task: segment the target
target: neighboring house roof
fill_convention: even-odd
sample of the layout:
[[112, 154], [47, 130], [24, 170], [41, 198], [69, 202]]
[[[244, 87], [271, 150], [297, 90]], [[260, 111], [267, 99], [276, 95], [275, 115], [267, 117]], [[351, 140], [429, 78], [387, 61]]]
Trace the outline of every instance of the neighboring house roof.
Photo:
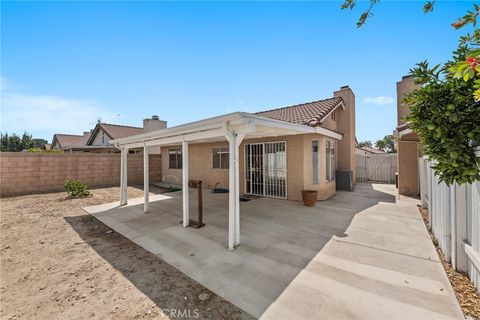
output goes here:
[[102, 130], [106, 133], [109, 138], [113, 139], [117, 139], [135, 135], [142, 134], [143, 132], [143, 128], [139, 127], [128, 126], [111, 124], [103, 123], [98, 123], [94, 129], [91, 135], [86, 144], [89, 145], [94, 141], [96, 135]]
[[410, 122], [406, 122], [408, 123], [405, 123], [396, 127], [396, 130], [399, 132], [404, 130], [410, 128]]
[[85, 146], [86, 140], [88, 139], [89, 135], [88, 136], [80, 135], [58, 134], [54, 134], [54, 136], [52, 140], [52, 147], [57, 142], [60, 148], [75, 147]]
[[369, 153], [376, 154], [381, 154], [386, 153], [385, 151], [371, 147], [365, 146], [359, 147], [358, 145], [356, 148], [364, 151]]
[[269, 110], [255, 113], [258, 115], [274, 119], [305, 125], [313, 127], [320, 126], [328, 115], [339, 106], [343, 105], [343, 100], [339, 97], [332, 98], [295, 105]]

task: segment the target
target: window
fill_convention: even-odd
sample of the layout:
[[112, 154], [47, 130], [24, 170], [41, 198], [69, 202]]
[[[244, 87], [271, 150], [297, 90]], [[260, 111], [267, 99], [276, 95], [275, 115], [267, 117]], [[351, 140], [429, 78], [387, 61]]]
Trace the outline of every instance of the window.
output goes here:
[[326, 177], [327, 181], [331, 181], [335, 180], [335, 142], [332, 142], [328, 140], [326, 142]]
[[229, 167], [229, 148], [227, 147], [216, 147], [212, 149], [212, 168], [217, 169], [228, 169]]
[[169, 168], [172, 169], [181, 169], [182, 167], [182, 151], [181, 147], [177, 147], [175, 148], [171, 148], [168, 150], [169, 156]]
[[318, 174], [318, 150], [319, 142], [318, 140], [314, 140], [313, 142], [312, 140], [312, 184], [317, 184], [319, 183]]

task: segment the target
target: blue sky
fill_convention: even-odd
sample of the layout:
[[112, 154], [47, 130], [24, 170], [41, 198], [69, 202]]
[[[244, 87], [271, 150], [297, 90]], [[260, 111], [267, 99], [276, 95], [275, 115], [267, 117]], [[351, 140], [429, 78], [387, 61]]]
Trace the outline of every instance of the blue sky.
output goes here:
[[396, 83], [417, 62], [427, 59], [433, 63], [445, 61], [456, 47], [458, 37], [468, 30], [456, 31], [449, 24], [472, 7], [473, 2], [437, 1], [434, 12], [424, 15], [421, 1], [396, 2], [384, 0], [375, 8], [374, 15], [361, 30], [354, 25], [366, 3], [360, 1], [355, 11], [341, 11], [339, 1], [297, 2], [1, 2], [1, 131], [20, 132], [25, 130], [49, 140], [55, 132], [78, 134], [93, 127], [97, 118], [101, 117], [104, 122], [141, 126], [143, 118], [156, 114], [171, 126], [234, 111], [252, 112], [330, 97], [341, 85], [349, 85], [356, 95], [357, 136], [359, 140], [375, 140], [391, 133], [396, 124]]

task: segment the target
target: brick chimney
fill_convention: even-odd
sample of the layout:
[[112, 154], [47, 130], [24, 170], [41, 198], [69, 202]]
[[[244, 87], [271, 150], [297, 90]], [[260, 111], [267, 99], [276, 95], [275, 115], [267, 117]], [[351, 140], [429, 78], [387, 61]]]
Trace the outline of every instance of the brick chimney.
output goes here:
[[160, 120], [158, 116], [154, 114], [151, 118], [147, 118], [143, 120], [143, 132], [145, 133], [155, 131], [161, 129], [163, 129], [167, 127], [167, 121]]
[[334, 97], [341, 97], [344, 103], [345, 109], [337, 108], [337, 131], [343, 134], [343, 138], [338, 142], [338, 149], [337, 153], [338, 161], [338, 170], [352, 170], [353, 182], [355, 185], [356, 179], [355, 144], [355, 95], [349, 86], [342, 86], [339, 90], [334, 92]]
[[409, 106], [403, 102], [405, 95], [411, 92], [420, 86], [414, 83], [414, 76], [403, 76], [401, 81], [397, 82], [396, 87], [397, 85], [397, 127], [405, 123], [405, 122], [402, 118], [409, 114]]

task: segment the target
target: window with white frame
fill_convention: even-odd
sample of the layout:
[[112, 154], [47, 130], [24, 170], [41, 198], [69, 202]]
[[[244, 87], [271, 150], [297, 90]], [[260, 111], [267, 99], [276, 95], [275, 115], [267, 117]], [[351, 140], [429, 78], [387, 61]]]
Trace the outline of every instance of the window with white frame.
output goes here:
[[217, 169], [228, 169], [229, 167], [229, 148], [227, 147], [214, 147], [212, 150], [212, 168]]
[[335, 142], [334, 142], [327, 140], [326, 143], [326, 177], [327, 181], [331, 181], [335, 180]]
[[172, 169], [182, 169], [182, 148], [180, 147], [176, 147], [174, 148], [169, 148], [168, 152], [169, 154], [169, 168]]
[[312, 184], [317, 184], [319, 183], [318, 172], [318, 161], [319, 145], [319, 141], [317, 140], [313, 140], [312, 143]]

